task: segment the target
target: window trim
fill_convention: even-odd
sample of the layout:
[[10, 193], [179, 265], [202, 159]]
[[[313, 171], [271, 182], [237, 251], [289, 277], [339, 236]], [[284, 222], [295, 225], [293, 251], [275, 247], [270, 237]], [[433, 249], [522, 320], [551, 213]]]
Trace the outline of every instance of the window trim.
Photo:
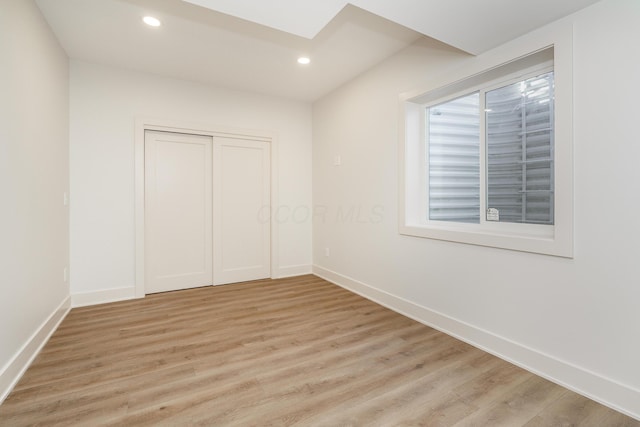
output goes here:
[[[535, 48], [523, 45], [516, 56], [511, 52], [513, 60], [503, 60], [510, 52], [503, 52], [491, 65], [478, 60], [475, 67], [465, 68], [471, 70], [452, 79], [435, 81], [426, 89], [400, 95], [400, 112], [399, 166], [400, 176], [399, 233], [404, 235], [564, 257], [573, 258], [573, 172], [572, 149], [572, 61], [571, 30], [551, 34], [551, 39]], [[481, 168], [481, 210], [481, 224], [470, 224], [428, 220], [427, 154], [425, 128], [425, 107], [481, 89], [487, 91], [494, 87], [500, 87], [523, 76], [543, 73], [550, 68], [548, 60], [540, 59], [553, 57], [554, 80], [556, 84], [554, 114], [555, 127], [554, 168], [555, 185], [554, 190], [554, 225], [549, 225], [487, 222], [484, 213], [486, 209], [486, 170]], [[481, 161], [486, 163], [485, 116], [481, 114]], [[528, 47], [529, 51], [521, 52]]]

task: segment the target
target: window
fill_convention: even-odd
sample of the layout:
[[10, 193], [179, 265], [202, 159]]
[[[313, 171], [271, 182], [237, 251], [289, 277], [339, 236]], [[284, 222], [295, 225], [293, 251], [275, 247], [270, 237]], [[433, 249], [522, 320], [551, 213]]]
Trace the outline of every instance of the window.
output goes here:
[[[547, 48], [506, 64], [404, 100], [404, 134], [402, 140], [402, 198], [400, 230], [403, 234], [563, 256], [572, 256], [571, 145], [570, 88], [556, 89], [558, 69], [554, 61], [554, 48]], [[561, 166], [557, 158], [557, 141], [561, 141]], [[561, 65], [560, 76], [566, 70]]]
[[[426, 108], [426, 140], [428, 155], [428, 220], [473, 223], [481, 223], [480, 182], [481, 172], [486, 176], [486, 209], [484, 220], [532, 224], [553, 224], [553, 79], [553, 71], [490, 90], [486, 89], [430, 106]], [[486, 147], [486, 162], [481, 161], [480, 147], [483, 140]], [[482, 130], [480, 117], [483, 113], [485, 117]]]

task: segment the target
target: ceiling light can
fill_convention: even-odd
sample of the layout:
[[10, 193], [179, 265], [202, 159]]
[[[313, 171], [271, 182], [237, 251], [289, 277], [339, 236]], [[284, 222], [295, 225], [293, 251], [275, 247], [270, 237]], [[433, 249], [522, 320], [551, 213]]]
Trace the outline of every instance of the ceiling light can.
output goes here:
[[146, 16], [143, 18], [143, 22], [148, 25], [154, 27], [159, 27], [161, 24], [160, 20], [154, 17], [150, 16]]

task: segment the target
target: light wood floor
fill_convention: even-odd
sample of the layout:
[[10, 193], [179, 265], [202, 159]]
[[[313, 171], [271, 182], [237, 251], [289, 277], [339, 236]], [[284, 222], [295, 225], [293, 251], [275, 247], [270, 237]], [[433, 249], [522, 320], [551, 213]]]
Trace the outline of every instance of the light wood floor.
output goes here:
[[47, 425], [151, 425], [272, 426], [296, 425], [329, 426], [501, 426], [640, 426], [636, 421], [439, 332], [411, 320], [311, 275], [281, 280], [268, 280], [153, 295], [144, 299], [73, 309], [0, 409], [0, 426]]

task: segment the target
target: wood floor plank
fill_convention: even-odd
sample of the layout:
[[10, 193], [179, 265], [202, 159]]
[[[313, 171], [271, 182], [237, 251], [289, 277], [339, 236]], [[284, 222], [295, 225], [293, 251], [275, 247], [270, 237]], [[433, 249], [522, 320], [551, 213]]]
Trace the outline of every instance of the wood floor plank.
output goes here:
[[540, 414], [527, 423], [525, 427], [567, 426], [577, 426], [592, 427], [608, 425], [612, 426], [623, 427], [630, 421], [623, 415], [601, 405], [596, 402], [585, 398], [575, 393], [567, 392], [563, 397], [553, 402]]
[[[490, 358], [480, 350], [474, 349], [467, 352], [464, 356], [455, 358], [438, 368], [425, 372], [423, 376], [417, 376], [413, 374], [409, 382], [406, 378], [398, 377], [396, 381], [386, 381], [382, 387], [375, 389], [370, 389], [358, 397], [347, 399], [332, 408], [333, 415], [327, 418], [325, 414], [310, 420], [314, 423], [324, 422], [335, 425], [394, 425], [400, 419], [410, 424], [414, 424], [419, 420], [434, 424], [434, 420], [431, 416], [433, 407], [441, 405], [441, 396], [447, 393], [450, 388], [476, 375], [478, 370], [483, 363], [490, 364], [496, 362], [495, 358]], [[470, 413], [478, 409], [462, 403]]]
[[455, 426], [503, 426], [507, 427], [515, 425], [521, 426], [526, 424], [533, 418], [544, 410], [549, 404], [570, 392], [542, 378], [536, 376], [532, 376], [514, 388], [505, 396], [501, 396], [498, 400], [485, 406], [480, 410], [459, 422]]
[[151, 295], [143, 299], [72, 309], [0, 409], [0, 426], [48, 425], [225, 426], [485, 426], [640, 426], [640, 422], [576, 394], [451, 337], [409, 319], [314, 276], [310, 275], [276, 280], [266, 280]]

